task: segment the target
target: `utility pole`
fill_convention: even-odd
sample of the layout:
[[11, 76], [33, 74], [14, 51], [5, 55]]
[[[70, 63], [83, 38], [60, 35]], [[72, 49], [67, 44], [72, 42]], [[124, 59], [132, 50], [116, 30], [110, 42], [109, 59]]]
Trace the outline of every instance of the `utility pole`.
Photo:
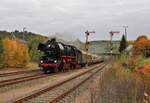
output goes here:
[[88, 30], [85, 32], [86, 36], [86, 40], [85, 44], [86, 54], [86, 66], [88, 66], [88, 50], [89, 48], [88, 47], [89, 43], [88, 38], [90, 34], [95, 33], [95, 31], [88, 31]]
[[112, 54], [113, 47], [112, 40], [113, 35], [116, 34], [121, 33], [118, 31], [112, 31], [108, 32], [110, 33], [110, 53]]
[[123, 26], [123, 27], [125, 31], [125, 35], [127, 41], [127, 30], [128, 26]]
[[25, 29], [27, 29], [25, 26], [23, 29], [23, 39], [25, 42]]

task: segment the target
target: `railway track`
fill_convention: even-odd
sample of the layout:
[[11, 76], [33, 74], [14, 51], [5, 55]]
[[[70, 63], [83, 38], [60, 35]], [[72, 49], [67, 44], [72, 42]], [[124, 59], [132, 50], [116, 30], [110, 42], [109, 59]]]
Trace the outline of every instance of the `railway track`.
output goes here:
[[[48, 74], [50, 75], [46, 74], [42, 74], [44, 73], [42, 72], [39, 73], [31, 74], [27, 76], [16, 77], [16, 78], [11, 79], [7, 79], [5, 78], [4, 80], [0, 80], [0, 88], [8, 86], [15, 84], [17, 84], [29, 81], [38, 79], [43, 78], [54, 75], [58, 74], [59, 73]], [[22, 73], [25, 74], [23, 73], [27, 74], [30, 73], [35, 72], [35, 71], [29, 71], [31, 72], [27, 71], [23, 72], [22, 70], [21, 75]], [[9, 72], [7, 76], [10, 75], [9, 76], [11, 75], [12, 78], [15, 74], [12, 74], [9, 75]], [[20, 75], [20, 72], [15, 72], [18, 74], [19, 73]], [[36, 71], [37, 72], [38, 72], [40, 71]]]
[[29, 71], [20, 71], [16, 72], [4, 73], [2, 74], [1, 72], [0, 77], [12, 76], [15, 75], [28, 73], [41, 71], [39, 70], [31, 70]]
[[39, 103], [37, 102], [43, 103], [47, 103], [47, 102], [51, 103], [55, 103], [66, 97], [66, 96], [72, 92], [77, 88], [79, 87], [88, 80], [92, 77], [98, 72], [103, 69], [106, 65], [107, 64], [101, 64], [86, 71], [70, 78], [60, 82], [52, 86], [49, 86], [38, 91], [37, 91], [34, 93], [27, 96], [22, 97], [12, 101], [14, 103], [24, 103], [22, 102], [29, 103]]
[[15, 84], [23, 82], [30, 81], [36, 79], [43, 78], [51, 75], [46, 75], [42, 73], [38, 74], [22, 77], [17, 78], [6, 80], [0, 81], [0, 88], [6, 86]]

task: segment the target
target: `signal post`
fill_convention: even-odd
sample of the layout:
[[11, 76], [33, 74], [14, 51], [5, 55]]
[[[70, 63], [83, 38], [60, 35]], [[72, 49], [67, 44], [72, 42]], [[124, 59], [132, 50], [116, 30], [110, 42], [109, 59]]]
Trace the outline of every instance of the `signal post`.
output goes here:
[[86, 54], [86, 68], [88, 65], [88, 55], [89, 43], [88, 38], [90, 34], [95, 33], [95, 31], [88, 31], [88, 30], [85, 32], [86, 36], [86, 40], [85, 44]]

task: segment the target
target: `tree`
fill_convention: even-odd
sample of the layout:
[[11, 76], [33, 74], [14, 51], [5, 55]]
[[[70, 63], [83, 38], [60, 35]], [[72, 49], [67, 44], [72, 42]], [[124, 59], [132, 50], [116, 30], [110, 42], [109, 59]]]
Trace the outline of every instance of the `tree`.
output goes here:
[[146, 36], [142, 35], [143, 36], [139, 36], [135, 42], [133, 46], [134, 46], [135, 49], [143, 49], [144, 47], [149, 45], [150, 44], [148, 38]]
[[141, 39], [146, 40], [148, 40], [147, 36], [143, 35], [139, 36], [136, 40], [136, 42], [141, 41]]
[[31, 58], [31, 61], [36, 62], [38, 62], [39, 59], [41, 55], [40, 56], [41, 53], [37, 50], [38, 44], [39, 46], [39, 41], [37, 39], [33, 39], [28, 45], [29, 49], [29, 53]]
[[143, 56], [150, 55], [150, 50], [149, 52], [150, 44], [150, 40], [144, 35], [140, 36], [139, 36], [136, 41], [135, 41], [133, 46], [134, 48], [134, 53], [137, 54], [142, 54]]
[[7, 38], [3, 39], [3, 45], [5, 50], [4, 53], [4, 61], [6, 66], [9, 67], [23, 67], [29, 62], [30, 58], [28, 51], [28, 48], [26, 44], [21, 43], [17, 40], [11, 40]]
[[125, 50], [127, 46], [127, 42], [125, 36], [126, 35], [123, 35], [120, 43], [119, 51], [120, 53], [124, 51]]

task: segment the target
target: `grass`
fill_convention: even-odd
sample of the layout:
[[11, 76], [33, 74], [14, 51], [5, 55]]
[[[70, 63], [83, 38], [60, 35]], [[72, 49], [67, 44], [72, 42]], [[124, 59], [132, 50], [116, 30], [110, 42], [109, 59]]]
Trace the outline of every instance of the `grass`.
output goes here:
[[31, 62], [27, 64], [25, 68], [28, 69], [33, 69], [31, 70], [35, 69], [38, 69], [39, 67], [37, 63]]
[[150, 59], [144, 59], [142, 58], [138, 63], [138, 65], [142, 67], [146, 65], [150, 64]]
[[[129, 59], [127, 55], [121, 55], [117, 57], [113, 57], [112, 62], [112, 67], [115, 68], [121, 69], [122, 73], [124, 71], [125, 72], [130, 68], [127, 67], [128, 63], [128, 59]], [[123, 71], [122, 72], [122, 70], [123, 70]]]
[[120, 79], [118, 80], [130, 80], [130, 75], [131, 71], [130, 70], [123, 67], [122, 65], [123, 61], [114, 61], [113, 65], [112, 66], [113, 71], [114, 69], [113, 73], [113, 77], [118, 78]]

